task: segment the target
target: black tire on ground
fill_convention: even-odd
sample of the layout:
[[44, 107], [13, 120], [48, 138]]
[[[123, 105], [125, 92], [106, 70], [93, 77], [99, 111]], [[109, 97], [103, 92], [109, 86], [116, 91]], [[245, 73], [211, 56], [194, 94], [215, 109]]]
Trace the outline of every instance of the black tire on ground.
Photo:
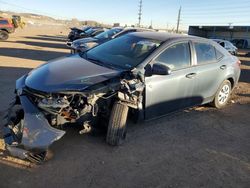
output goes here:
[[129, 107], [126, 105], [116, 102], [115, 102], [112, 109], [109, 121], [107, 133], [106, 140], [107, 143], [114, 146], [121, 145], [124, 140], [125, 140], [126, 134], [126, 124], [128, 113]]
[[8, 32], [0, 30], [0, 41], [4, 41], [8, 39], [9, 35]]
[[[214, 99], [212, 103], [211, 102], [212, 106], [213, 106], [219, 109], [224, 108], [227, 104], [228, 100], [229, 102], [232, 87], [231, 82], [229, 80], [225, 80], [221, 85], [217, 91]], [[223, 90], [223, 88], [228, 88], [228, 90], [224, 92], [228, 93], [228, 97], [224, 100], [220, 100], [222, 99], [221, 94], [221, 93]]]

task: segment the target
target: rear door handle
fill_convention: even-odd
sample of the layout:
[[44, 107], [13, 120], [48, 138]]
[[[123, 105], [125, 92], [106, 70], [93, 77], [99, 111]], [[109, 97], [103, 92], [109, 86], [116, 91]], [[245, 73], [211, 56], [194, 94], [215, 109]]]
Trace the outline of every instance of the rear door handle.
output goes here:
[[195, 73], [190, 73], [186, 75], [186, 78], [192, 79], [193, 78], [198, 74]]
[[222, 70], [224, 70], [228, 67], [225, 65], [224, 65], [220, 66], [221, 71]]

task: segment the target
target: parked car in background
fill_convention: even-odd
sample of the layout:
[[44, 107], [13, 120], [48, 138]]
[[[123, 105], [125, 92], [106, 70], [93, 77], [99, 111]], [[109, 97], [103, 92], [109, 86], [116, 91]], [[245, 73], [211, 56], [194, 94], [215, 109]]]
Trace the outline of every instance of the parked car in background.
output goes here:
[[71, 30], [68, 35], [68, 40], [71, 41], [72, 41], [79, 38], [81, 33], [82, 33], [91, 28], [90, 26], [86, 26], [81, 29], [74, 27], [69, 29], [71, 29]]
[[233, 55], [237, 55], [238, 51], [238, 48], [235, 46], [230, 42], [226, 40], [218, 39], [211, 39], [213, 40], [219, 44], [223, 47], [230, 53]]
[[100, 34], [93, 37], [90, 37], [76, 40], [71, 43], [67, 43], [68, 47], [72, 48], [71, 49], [71, 53], [74, 54], [72, 53], [82, 52], [90, 49], [98, 45], [108, 41], [110, 40], [126, 34], [128, 33], [137, 32], [154, 31], [151, 29], [140, 28], [128, 27], [124, 27], [126, 28], [120, 27], [115, 27]]
[[0, 41], [4, 41], [8, 39], [10, 33], [13, 33], [15, 30], [15, 28], [10, 19], [4, 18], [0, 18]]
[[102, 27], [91, 27], [91, 28], [87, 30], [79, 36], [81, 37], [79, 38], [93, 37], [105, 31], [107, 31], [107, 29]]
[[248, 48], [248, 41], [245, 39], [235, 39], [231, 40], [231, 43], [238, 48], [243, 49]]
[[107, 29], [100, 27], [88, 27], [88, 26], [83, 29], [73, 28], [71, 28], [71, 32], [69, 33], [68, 38], [69, 42], [71, 42], [80, 38], [92, 37], [97, 35], [105, 31]]
[[107, 128], [106, 142], [111, 145], [120, 145], [126, 137], [126, 123], [129, 110], [133, 118], [141, 120], [147, 120], [162, 116], [169, 113], [192, 106], [210, 103], [217, 108], [222, 108], [226, 106], [233, 88], [237, 85], [240, 74], [240, 62], [237, 57], [233, 56], [217, 43], [211, 40], [195, 37], [154, 32], [135, 32], [113, 39], [83, 53], [73, 55], [44, 64], [23, 76], [16, 81], [15, 100], [11, 105], [3, 121], [4, 125], [4, 137], [6, 148], [12, 155], [22, 158], [26, 158], [34, 162], [40, 162], [44, 159], [47, 150], [50, 145], [61, 138], [66, 132], [59, 127], [72, 123], [82, 125], [82, 130], [78, 133], [83, 134], [91, 132], [93, 127], [103, 127]]

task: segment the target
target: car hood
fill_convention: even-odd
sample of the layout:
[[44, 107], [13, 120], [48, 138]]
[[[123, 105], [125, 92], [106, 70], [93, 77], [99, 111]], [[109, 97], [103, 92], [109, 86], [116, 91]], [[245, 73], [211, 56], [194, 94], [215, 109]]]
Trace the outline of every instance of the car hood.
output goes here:
[[93, 85], [115, 77], [121, 74], [122, 71], [112, 69], [99, 65], [93, 63], [86, 60], [82, 58], [78, 54], [63, 58], [52, 61], [37, 68], [31, 71], [27, 76], [24, 84], [28, 87], [39, 91], [51, 93], [65, 91], [80, 91], [85, 89]]

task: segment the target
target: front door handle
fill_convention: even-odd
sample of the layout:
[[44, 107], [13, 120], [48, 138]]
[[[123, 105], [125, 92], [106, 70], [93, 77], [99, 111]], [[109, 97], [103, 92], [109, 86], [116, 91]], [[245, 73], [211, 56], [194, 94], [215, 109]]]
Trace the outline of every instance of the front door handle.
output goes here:
[[225, 65], [224, 65], [220, 66], [221, 71], [222, 70], [224, 70], [228, 67]]
[[198, 74], [195, 73], [190, 73], [186, 75], [186, 78], [192, 79], [193, 78]]

